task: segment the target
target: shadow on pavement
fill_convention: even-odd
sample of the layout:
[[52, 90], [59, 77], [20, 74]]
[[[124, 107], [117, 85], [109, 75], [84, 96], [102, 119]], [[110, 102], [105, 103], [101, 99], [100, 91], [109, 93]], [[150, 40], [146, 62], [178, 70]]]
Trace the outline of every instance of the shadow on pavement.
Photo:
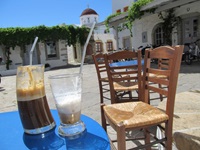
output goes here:
[[70, 64], [62, 66], [51, 68], [50, 70], [62, 69], [71, 68], [80, 67], [80, 64]]
[[6, 90], [2, 87], [0, 87], [0, 92], [4, 91]]
[[184, 62], [181, 63], [180, 72], [181, 73], [200, 73], [200, 61], [195, 61], [190, 65], [188, 65]]

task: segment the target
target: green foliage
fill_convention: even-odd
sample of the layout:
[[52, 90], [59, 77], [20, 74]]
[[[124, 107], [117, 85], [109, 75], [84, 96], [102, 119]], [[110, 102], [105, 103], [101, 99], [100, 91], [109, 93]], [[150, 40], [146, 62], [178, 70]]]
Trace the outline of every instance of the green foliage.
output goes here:
[[[9, 47], [13, 47], [18, 46], [23, 47], [23, 46], [31, 44], [34, 40], [36, 36], [38, 36], [39, 40], [43, 42], [47, 41], [48, 40], [54, 41], [63, 40], [67, 40], [67, 44], [70, 46], [71, 45], [75, 45], [77, 41], [80, 41], [81, 39], [81, 44], [85, 43], [86, 39], [87, 38], [82, 38], [89, 33], [89, 30], [87, 28], [83, 27], [84, 28], [71, 26], [59, 26], [47, 27], [42, 25], [42, 26], [33, 27], [27, 28], [22, 28], [18, 27], [14, 28], [0, 28], [0, 45], [3, 45]], [[82, 30], [81, 31], [81, 32], [78, 31]]]
[[144, 11], [140, 11], [141, 7], [153, 1], [154, 0], [138, 0], [138, 1], [133, 3], [131, 7], [129, 8], [128, 13], [128, 17], [126, 18], [127, 22], [127, 26], [131, 33], [131, 37], [132, 35], [132, 28], [133, 22], [137, 19], [141, 19], [141, 18], [144, 14], [145, 12]]
[[11, 55], [10, 48], [9, 47], [5, 47], [5, 53], [6, 59], [5, 63], [6, 65], [6, 69], [9, 70], [9, 66], [12, 64], [12, 60], [10, 60], [10, 53]]
[[[131, 3], [133, 4], [129, 7], [128, 12], [128, 16], [126, 18], [127, 22], [126, 22], [120, 27], [118, 27], [119, 31], [120, 31], [126, 28], [130, 30], [131, 34], [132, 37], [132, 26], [133, 22], [137, 19], [139, 19], [143, 16], [145, 12], [144, 11], [140, 11], [141, 7], [153, 1], [154, 0], [138, 0], [138, 1]], [[121, 14], [122, 13], [115, 13], [117, 14], [113, 14], [109, 16], [108, 16], [105, 22], [105, 24], [107, 28], [109, 27], [109, 23], [111, 19]], [[150, 10], [147, 12], [152, 12], [155, 10]]]
[[107, 29], [107, 32], [109, 32], [109, 23], [111, 19], [123, 13], [119, 12], [114, 14], [113, 14], [107, 17], [105, 21], [105, 25]]
[[127, 21], [131, 23], [133, 22], [137, 19], [139, 19], [143, 16], [145, 12], [144, 11], [140, 11], [141, 7], [153, 1], [154, 0], [138, 0], [138, 1], [133, 3], [132, 6], [129, 7], [127, 20], [129, 20]]
[[177, 19], [179, 19], [175, 16], [174, 11], [174, 9], [170, 9], [164, 12], [160, 12], [158, 16], [159, 16], [159, 18], [163, 20], [162, 26], [164, 31], [166, 32], [164, 32], [165, 42], [164, 40], [165, 44], [170, 45], [172, 44], [171, 37], [171, 36], [173, 29], [177, 24]]
[[89, 31], [89, 29], [83, 26], [84, 27], [78, 28], [76, 29], [77, 33], [76, 38], [77, 36], [77, 42], [78, 42], [82, 45], [84, 45], [86, 41]]
[[12, 62], [10, 59], [10, 47], [14, 48], [16, 46], [20, 46], [23, 54], [24, 51], [25, 53], [25, 45], [27, 45], [32, 44], [36, 36], [38, 37], [38, 40], [43, 42], [50, 41], [66, 40], [68, 46], [75, 45], [78, 41], [82, 45], [86, 42], [87, 36], [89, 32], [89, 29], [85, 27], [75, 27], [71, 25], [67, 26], [58, 26], [48, 27], [41, 25], [43, 26], [39, 26], [27, 28], [22, 28], [18, 27], [14, 28], [0, 28], [0, 45], [2, 45], [6, 48], [4, 52], [6, 57], [6, 66], [7, 70], [9, 70], [9, 66]]

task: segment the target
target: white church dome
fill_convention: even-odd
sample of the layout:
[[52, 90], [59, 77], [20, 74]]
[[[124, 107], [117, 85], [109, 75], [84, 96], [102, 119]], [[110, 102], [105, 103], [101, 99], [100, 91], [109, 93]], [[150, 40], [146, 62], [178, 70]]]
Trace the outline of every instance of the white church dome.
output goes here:
[[93, 23], [94, 22], [98, 22], [98, 18], [99, 16], [96, 11], [90, 8], [85, 9], [81, 14], [80, 17], [80, 22], [81, 26], [84, 25], [91, 27], [91, 26]]

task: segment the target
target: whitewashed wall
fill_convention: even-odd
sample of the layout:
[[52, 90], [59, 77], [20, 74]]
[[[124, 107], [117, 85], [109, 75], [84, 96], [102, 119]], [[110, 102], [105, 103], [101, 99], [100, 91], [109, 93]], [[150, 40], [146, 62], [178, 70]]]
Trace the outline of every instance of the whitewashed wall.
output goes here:
[[116, 40], [114, 38], [114, 34], [103, 34], [99, 33], [101, 34], [94, 34], [94, 39], [95, 41], [100, 40], [102, 41], [103, 45], [103, 52], [107, 52], [107, 50], [106, 45], [107, 41], [111, 40], [113, 43], [113, 49], [116, 50]]
[[67, 65], [68, 63], [68, 58], [67, 51], [68, 47], [65, 47], [66, 43], [66, 41], [64, 40], [62, 40], [58, 42], [59, 54], [58, 52], [59, 58], [57, 59], [46, 59], [45, 49], [45, 45], [43, 43], [39, 43], [40, 51], [40, 56], [41, 64], [44, 64], [49, 63], [51, 67], [51, 68], [61, 66]]
[[[191, 3], [187, 5], [182, 6], [176, 9], [176, 14], [177, 16], [181, 16], [193, 13], [199, 13], [200, 11], [200, 1], [198, 1], [194, 3]], [[191, 15], [186, 16], [188, 17]]]
[[[98, 22], [99, 18], [99, 16], [94, 14], [89, 14], [91, 15], [84, 15], [80, 17], [80, 22], [82, 27], [82, 25], [93, 24], [91, 23], [95, 22], [95, 18], [96, 18], [96, 22]], [[88, 24], [88, 18], [90, 18], [90, 22]]]
[[[59, 58], [57, 59], [46, 59], [45, 48], [45, 47], [44, 43], [39, 42], [38, 44], [39, 50], [39, 54], [38, 54], [41, 64], [44, 64], [49, 63], [51, 67], [51, 68], [61, 66], [67, 65], [68, 63], [68, 55], [67, 51], [68, 49], [70, 50], [73, 48], [71, 47], [65, 47], [66, 42], [63, 39], [61, 42], [60, 40], [58, 44], [59, 50]], [[20, 55], [20, 47], [16, 46], [14, 49], [10, 48], [11, 55], [10, 56], [10, 60], [12, 60], [12, 64], [10, 66], [10, 70], [15, 69], [17, 69], [17, 67], [22, 65], [23, 61], [21, 56]], [[6, 70], [5, 65], [0, 65], [0, 71], [2, 71]], [[2, 48], [1, 49], [2, 51]]]
[[22, 65], [22, 61], [23, 61], [20, 55], [20, 51], [21, 52], [19, 45], [18, 47], [17, 45], [13, 51], [11, 47], [10, 53], [11, 51], [10, 60], [12, 60], [12, 64], [10, 65], [10, 69], [16, 69], [17, 67]]
[[[153, 29], [155, 26], [155, 25], [159, 24], [162, 20], [159, 19], [157, 14], [154, 14], [149, 16], [144, 17], [143, 16], [141, 20], [135, 20], [135, 22], [133, 24], [133, 30], [132, 28], [133, 33], [132, 44], [133, 42], [133, 46], [136, 50], [139, 46], [146, 46], [148, 44], [152, 44], [153, 40], [152, 42], [153, 38], [152, 36]], [[142, 40], [142, 34], [143, 32], [147, 32], [147, 42], [143, 43]]]
[[[10, 48], [10, 54], [11, 52], [10, 56], [10, 60], [12, 60], [12, 62], [10, 66], [8, 67], [12, 70], [13, 69], [15, 69], [19, 66], [21, 66], [22, 62], [22, 58], [20, 56], [20, 50], [21, 52], [20, 47], [16, 46], [13, 50], [13, 48]], [[5, 59], [7, 58], [4, 56], [2, 56], [4, 62], [2, 62], [4, 63], [0, 65], [0, 71], [2, 71], [6, 70]], [[1, 51], [3, 50], [0, 45], [0, 49]]]
[[[131, 35], [130, 31], [128, 29], [118, 32], [119, 48], [124, 48], [123, 43], [123, 38], [130, 37]], [[131, 41], [130, 45], [131, 47], [129, 49], [133, 47], [133, 44], [131, 38], [130, 41], [131, 39], [130, 43]]]
[[115, 51], [116, 47], [116, 41], [114, 33], [114, 30], [112, 29], [109, 30], [109, 33], [105, 33], [106, 29], [106, 27], [107, 26], [104, 25], [100, 26], [96, 28], [95, 27], [94, 34], [94, 39], [95, 41], [99, 40], [102, 41], [103, 45], [103, 52], [107, 52], [106, 44], [108, 40], [109, 42], [109, 40], [113, 41], [113, 48]]
[[133, 0], [112, 0], [112, 13], [116, 13], [116, 10], [121, 9], [121, 12], [123, 12], [123, 8], [127, 6], [129, 6], [135, 1]]
[[68, 47], [67, 46], [67, 51], [68, 61], [66, 62], [71, 63], [75, 63], [77, 61], [75, 60], [74, 59], [74, 51], [72, 46]]
[[[139, 46], [145, 46], [148, 44], [152, 44], [153, 42], [153, 34], [152, 34], [154, 27], [163, 21], [158, 18], [158, 14], [150, 14], [152, 15], [144, 16], [143, 15], [142, 19], [134, 21], [132, 30], [133, 36], [131, 40], [132, 48], [133, 46], [136, 50]], [[177, 15], [175, 16], [179, 16], [182, 18], [187, 18], [198, 15], [200, 19], [200, 13], [199, 15], [200, 9], [200, 1], [197, 1], [197, 2], [176, 8], [175, 14]], [[172, 38], [172, 45], [182, 44], [180, 42], [180, 38], [177, 31], [177, 29], [176, 27], [173, 31]], [[125, 30], [121, 32], [119, 32], [119, 47], [123, 47], [123, 37], [130, 36], [130, 34], [129, 30]], [[143, 32], [147, 32], [147, 42], [143, 43], [142, 40], [142, 34]], [[113, 1], [117, 1], [112, 5], [117, 5], [114, 7], [121, 5], [117, 0], [113, 0]], [[200, 22], [199, 24], [199, 29], [200, 27]], [[200, 37], [200, 32], [199, 35]]]

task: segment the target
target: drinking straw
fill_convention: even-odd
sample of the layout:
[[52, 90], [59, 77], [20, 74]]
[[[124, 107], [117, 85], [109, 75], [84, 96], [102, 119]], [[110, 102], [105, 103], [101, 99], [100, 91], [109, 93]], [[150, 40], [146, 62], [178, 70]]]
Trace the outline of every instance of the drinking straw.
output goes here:
[[35, 38], [34, 42], [30, 51], [30, 65], [32, 65], [32, 57], [33, 51], [35, 47], [36, 43], [38, 39], [38, 37], [35, 37]]
[[85, 44], [84, 47], [82, 58], [80, 69], [79, 73], [82, 73], [82, 69], [85, 57], [86, 51], [87, 46], [89, 42], [91, 36], [96, 23], [97, 22], [94, 22], [91, 28], [88, 36]]

